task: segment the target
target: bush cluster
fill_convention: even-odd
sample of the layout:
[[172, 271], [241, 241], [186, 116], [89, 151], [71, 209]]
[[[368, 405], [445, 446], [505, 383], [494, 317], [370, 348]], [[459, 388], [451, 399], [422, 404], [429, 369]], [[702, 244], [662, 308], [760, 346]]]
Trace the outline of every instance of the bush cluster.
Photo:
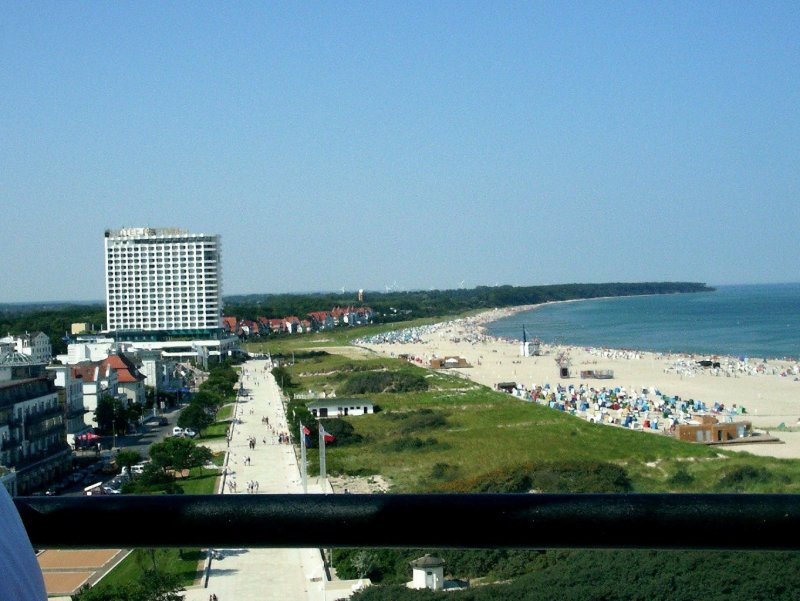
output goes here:
[[407, 412], [390, 412], [384, 414], [384, 418], [390, 421], [399, 422], [398, 427], [398, 431], [404, 434], [430, 429], [438, 428], [446, 426], [448, 422], [444, 413], [435, 411], [427, 408], [423, 408], [415, 411]]
[[423, 439], [416, 437], [402, 437], [385, 444], [386, 450], [394, 452], [413, 451], [419, 450], [436, 446], [440, 443], [434, 438]]
[[350, 375], [337, 389], [337, 394], [342, 395], [373, 394], [391, 392], [397, 393], [423, 391], [428, 389], [428, 383], [424, 376], [406, 371], [372, 371], [368, 372], [357, 372]]
[[612, 463], [593, 461], [560, 461], [552, 462], [530, 463], [497, 470], [467, 479], [458, 480], [439, 486], [443, 492], [519, 493], [528, 492], [532, 490], [547, 493], [623, 493], [632, 491], [631, 481], [625, 469]]
[[339, 446], [351, 444], [357, 444], [363, 441], [363, 436], [357, 433], [351, 423], [343, 419], [327, 419], [320, 420], [326, 432], [332, 435], [336, 438], [335, 443]]

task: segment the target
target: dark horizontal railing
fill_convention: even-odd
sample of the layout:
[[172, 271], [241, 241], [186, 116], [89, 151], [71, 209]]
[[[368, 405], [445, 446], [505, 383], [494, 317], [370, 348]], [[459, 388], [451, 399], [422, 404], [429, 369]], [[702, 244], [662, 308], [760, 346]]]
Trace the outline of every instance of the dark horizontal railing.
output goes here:
[[768, 550], [800, 550], [800, 495], [578, 494], [502, 494], [368, 495], [344, 494], [336, 495], [205, 495], [74, 497], [18, 497], [15, 502], [35, 548], [109, 548], [194, 546], [218, 548], [294, 547], [513, 548], [610, 548]]

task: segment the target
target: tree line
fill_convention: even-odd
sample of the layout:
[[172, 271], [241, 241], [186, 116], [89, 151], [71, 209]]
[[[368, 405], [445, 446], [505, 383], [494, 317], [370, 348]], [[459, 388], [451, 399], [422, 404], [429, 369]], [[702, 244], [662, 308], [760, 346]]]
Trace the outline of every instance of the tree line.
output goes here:
[[[619, 283], [565, 284], [542, 286], [480, 286], [470, 289], [367, 292], [363, 302], [359, 302], [355, 293], [258, 294], [229, 296], [224, 298], [225, 313], [252, 320], [259, 317], [276, 318], [288, 315], [304, 316], [310, 312], [328, 310], [335, 306], [368, 305], [375, 311], [375, 322], [394, 322], [412, 318], [433, 317], [460, 313], [472, 310], [536, 304], [545, 302], [618, 296], [704, 292], [714, 290], [703, 283], [687, 282], [658, 282]], [[50, 338], [54, 354], [65, 354], [72, 323], [89, 323], [98, 330], [103, 327], [106, 317], [104, 304], [50, 304], [43, 307], [39, 305], [0, 305], [0, 333], [21, 334], [25, 332], [42, 331]]]
[[249, 319], [260, 317], [280, 317], [286, 315], [304, 315], [312, 311], [326, 310], [331, 307], [358, 304], [368, 304], [376, 313], [376, 322], [389, 322], [412, 318], [440, 316], [479, 309], [495, 308], [533, 304], [555, 301], [621, 296], [704, 292], [714, 290], [703, 283], [689, 282], [655, 282], [627, 283], [610, 283], [582, 284], [567, 284], [540, 286], [480, 286], [470, 289], [366, 292], [363, 303], [359, 303], [355, 295], [347, 293], [287, 294], [234, 296], [226, 298], [225, 312]]

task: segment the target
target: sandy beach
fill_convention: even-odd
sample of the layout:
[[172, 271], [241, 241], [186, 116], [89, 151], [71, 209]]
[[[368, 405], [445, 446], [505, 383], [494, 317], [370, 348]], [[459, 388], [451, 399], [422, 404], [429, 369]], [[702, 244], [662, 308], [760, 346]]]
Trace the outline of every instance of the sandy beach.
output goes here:
[[[499, 382], [514, 382], [530, 390], [544, 385], [585, 386], [597, 389], [623, 387], [626, 391], [659, 390], [662, 394], [700, 401], [710, 407], [715, 403], [745, 411], [733, 421], [750, 421], [754, 429], [777, 437], [781, 442], [724, 446], [729, 449], [782, 458], [800, 458], [800, 364], [787, 362], [750, 360], [745, 363], [734, 357], [702, 356], [566, 346], [541, 345], [539, 356], [522, 356], [520, 340], [499, 339], [487, 334], [484, 324], [511, 314], [533, 308], [527, 306], [488, 311], [471, 317], [395, 332], [390, 335], [359, 340], [357, 344], [378, 353], [390, 356], [409, 355], [419, 364], [428, 367], [432, 358], [463, 357], [471, 367], [450, 369], [476, 382], [494, 388]], [[614, 373], [611, 379], [581, 378], [581, 371], [606, 370]], [[562, 378], [556, 359], [560, 356], [568, 358], [570, 377]], [[720, 367], [699, 367], [698, 360], [711, 360]]]

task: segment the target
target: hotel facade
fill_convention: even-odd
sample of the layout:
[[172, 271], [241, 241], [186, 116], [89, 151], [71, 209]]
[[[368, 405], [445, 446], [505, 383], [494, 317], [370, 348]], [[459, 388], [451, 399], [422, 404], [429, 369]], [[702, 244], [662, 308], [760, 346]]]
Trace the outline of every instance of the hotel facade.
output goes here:
[[214, 339], [220, 336], [222, 322], [222, 277], [220, 263], [220, 240], [218, 235], [194, 234], [181, 229], [165, 228], [126, 228], [105, 231], [105, 260], [107, 331], [119, 340], [167, 340], [179, 337]]

